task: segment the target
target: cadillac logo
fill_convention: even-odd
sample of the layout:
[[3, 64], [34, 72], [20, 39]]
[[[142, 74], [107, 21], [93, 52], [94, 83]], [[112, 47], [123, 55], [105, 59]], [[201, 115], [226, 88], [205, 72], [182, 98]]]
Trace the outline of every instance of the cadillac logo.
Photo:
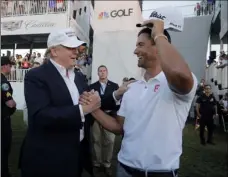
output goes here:
[[6, 31], [14, 31], [21, 28], [23, 21], [24, 20], [20, 20], [18, 21], [13, 21], [1, 22], [1, 28]]

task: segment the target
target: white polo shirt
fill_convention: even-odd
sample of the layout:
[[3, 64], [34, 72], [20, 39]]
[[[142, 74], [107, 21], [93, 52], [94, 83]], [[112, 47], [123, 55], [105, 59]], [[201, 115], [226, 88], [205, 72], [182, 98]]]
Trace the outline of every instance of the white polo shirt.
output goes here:
[[147, 82], [143, 79], [131, 84], [129, 90], [124, 94], [118, 115], [125, 118], [124, 125], [124, 136], [118, 156], [118, 161], [130, 167], [147, 171], [164, 171], [178, 169], [179, 167], [179, 159], [182, 152], [182, 132], [196, 91], [197, 85], [197, 80], [193, 73], [194, 82], [194, 86], [188, 95], [179, 95], [171, 91], [166, 78], [163, 72], [161, 72], [155, 77], [151, 79]]

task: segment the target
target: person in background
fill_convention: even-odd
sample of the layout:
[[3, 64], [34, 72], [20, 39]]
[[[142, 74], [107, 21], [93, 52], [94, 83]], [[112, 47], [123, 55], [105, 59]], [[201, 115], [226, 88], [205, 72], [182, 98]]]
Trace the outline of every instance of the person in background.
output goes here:
[[41, 64], [38, 62], [34, 62], [33, 65], [32, 69], [33, 68], [39, 67], [42, 63]]
[[129, 78], [129, 81], [136, 81], [136, 79], [132, 77], [133, 78]]
[[124, 77], [122, 81], [122, 84], [124, 84], [128, 82], [129, 81], [127, 77]]
[[37, 57], [34, 59], [34, 63], [35, 62], [42, 64], [44, 59], [42, 58], [40, 53], [37, 53]]
[[[103, 128], [101, 124], [95, 120], [93, 125], [92, 132], [93, 143], [94, 151], [94, 172], [97, 177], [98, 177], [102, 176], [103, 171], [105, 173], [106, 177], [111, 177], [112, 175], [111, 163], [115, 138], [115, 134]], [[98, 67], [98, 72], [99, 80], [96, 82], [90, 85], [90, 89], [93, 89], [98, 92], [101, 98], [101, 105], [102, 103], [101, 109], [109, 115], [114, 116], [116, 115], [116, 112], [119, 107], [116, 107], [116, 111], [115, 109], [109, 110], [111, 109], [106, 108], [106, 105], [104, 105], [103, 100], [111, 95], [119, 88], [118, 84], [115, 83], [109, 80], [108, 79], [108, 70], [106, 66], [102, 65]]]
[[200, 95], [204, 94], [204, 90], [205, 80], [203, 79], [201, 79], [201, 81], [197, 88], [196, 95], [198, 96], [202, 96]]
[[42, 64], [47, 64], [49, 60], [49, 58], [45, 57]]
[[92, 63], [92, 55], [90, 55], [88, 56], [87, 54], [86, 59], [86, 63], [89, 65], [93, 64]]
[[30, 67], [30, 62], [29, 62], [27, 57], [25, 57], [22, 63], [22, 69], [29, 69]]
[[220, 101], [221, 109], [222, 113], [224, 117], [224, 119], [227, 119], [228, 115], [228, 93], [226, 93]]
[[214, 125], [214, 118], [216, 118], [218, 117], [217, 108], [217, 104], [216, 100], [211, 91], [211, 86], [209, 85], [205, 85], [204, 87], [205, 93], [198, 97], [196, 103], [197, 103], [196, 107], [197, 115], [199, 119], [200, 129], [200, 140], [202, 145], [206, 145], [205, 136], [204, 138], [205, 125], [207, 128], [208, 132], [207, 143], [213, 145], [214, 145], [213, 139]]
[[7, 79], [6, 76], [10, 74], [11, 70], [11, 68], [14, 63], [11, 62], [8, 56], [3, 56], [5, 57], [1, 57], [1, 132], [2, 130], [1, 137], [1, 165], [1, 176], [4, 177], [10, 177], [10, 174], [8, 164], [8, 158], [10, 153], [12, 137], [11, 120], [11, 116], [16, 110], [16, 103], [12, 96], [13, 94], [13, 90], [10, 83]]
[[32, 56], [30, 57], [34, 59], [37, 57], [36, 52], [33, 52]]
[[196, 7], [197, 16], [200, 16], [201, 12], [201, 7], [199, 2], [198, 4], [197, 2]]

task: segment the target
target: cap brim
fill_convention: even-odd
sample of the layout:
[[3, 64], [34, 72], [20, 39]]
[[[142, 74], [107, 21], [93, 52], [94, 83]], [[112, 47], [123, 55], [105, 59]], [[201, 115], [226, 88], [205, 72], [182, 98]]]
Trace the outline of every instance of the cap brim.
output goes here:
[[62, 45], [69, 48], [76, 48], [80, 46], [85, 43], [84, 41], [80, 41], [75, 37], [74, 39], [74, 37], [70, 39], [69, 40], [62, 44], [60, 45]]

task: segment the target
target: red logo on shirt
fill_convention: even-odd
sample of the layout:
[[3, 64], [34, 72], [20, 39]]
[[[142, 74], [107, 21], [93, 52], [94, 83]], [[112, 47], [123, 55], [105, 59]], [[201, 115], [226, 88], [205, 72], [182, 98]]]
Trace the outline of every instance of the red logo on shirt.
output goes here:
[[155, 92], [157, 92], [160, 86], [158, 83], [156, 86], [155, 84], [154, 91]]

